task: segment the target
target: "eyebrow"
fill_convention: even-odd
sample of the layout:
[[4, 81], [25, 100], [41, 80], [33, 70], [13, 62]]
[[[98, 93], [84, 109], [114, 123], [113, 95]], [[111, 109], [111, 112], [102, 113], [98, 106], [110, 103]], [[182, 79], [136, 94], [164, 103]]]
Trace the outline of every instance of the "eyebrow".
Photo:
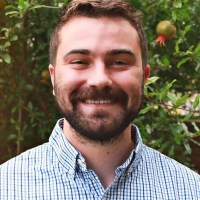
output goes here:
[[[110, 56], [118, 55], [121, 54], [125, 54], [129, 55], [133, 57], [135, 57], [135, 53], [128, 49], [113, 49], [109, 51], [106, 53], [106, 54]], [[87, 55], [92, 54], [90, 53], [92, 52], [87, 49], [74, 49], [70, 51], [63, 56], [66, 57], [73, 54], [78, 54]]]
[[77, 54], [88, 55], [90, 54], [90, 51], [86, 49], [74, 49], [70, 51], [63, 56], [66, 57], [73, 54]]
[[107, 55], [114, 55], [125, 54], [135, 57], [135, 53], [128, 49], [114, 49], [109, 51], [108, 50]]

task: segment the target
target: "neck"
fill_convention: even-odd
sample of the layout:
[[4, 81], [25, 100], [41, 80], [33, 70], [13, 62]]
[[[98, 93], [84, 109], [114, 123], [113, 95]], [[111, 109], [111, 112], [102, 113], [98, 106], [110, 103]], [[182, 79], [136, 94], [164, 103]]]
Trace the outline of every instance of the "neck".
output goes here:
[[127, 127], [120, 137], [110, 143], [102, 144], [84, 140], [78, 136], [70, 126], [66, 120], [64, 122], [64, 133], [70, 143], [82, 154], [86, 161], [87, 165], [88, 168], [92, 169], [96, 173], [105, 189], [106, 188], [107, 188], [113, 180], [115, 176], [115, 172], [116, 168], [125, 162], [129, 156], [134, 147], [134, 142], [132, 141], [131, 134], [131, 126]]

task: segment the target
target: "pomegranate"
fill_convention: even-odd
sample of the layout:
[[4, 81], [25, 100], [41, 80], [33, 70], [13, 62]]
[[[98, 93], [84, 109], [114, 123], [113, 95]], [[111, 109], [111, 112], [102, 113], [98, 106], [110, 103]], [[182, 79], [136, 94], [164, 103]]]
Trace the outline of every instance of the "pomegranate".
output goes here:
[[165, 40], [170, 39], [174, 37], [176, 33], [176, 27], [169, 21], [166, 20], [159, 22], [156, 28], [156, 33], [157, 31], [158, 36], [155, 41], [156, 45], [158, 43], [160, 43], [161, 46], [165, 46]]
[[41, 73], [41, 82], [46, 83], [49, 81], [50, 76], [49, 75], [49, 71], [47, 70], [43, 70]]

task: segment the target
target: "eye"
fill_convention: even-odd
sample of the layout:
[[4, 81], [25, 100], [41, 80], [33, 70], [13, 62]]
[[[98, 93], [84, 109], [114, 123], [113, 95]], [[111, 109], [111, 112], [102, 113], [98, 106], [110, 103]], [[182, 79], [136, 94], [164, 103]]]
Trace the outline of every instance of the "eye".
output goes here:
[[82, 60], [74, 60], [70, 63], [72, 64], [79, 65], [84, 65], [88, 64], [86, 61]]
[[126, 61], [122, 60], [117, 60], [115, 61], [114, 61], [112, 65], [127, 65], [128, 63]]

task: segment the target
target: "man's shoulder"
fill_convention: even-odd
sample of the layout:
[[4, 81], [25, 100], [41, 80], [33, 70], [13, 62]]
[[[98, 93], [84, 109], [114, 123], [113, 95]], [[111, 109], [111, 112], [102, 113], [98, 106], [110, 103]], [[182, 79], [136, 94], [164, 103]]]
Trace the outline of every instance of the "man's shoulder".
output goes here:
[[147, 161], [149, 165], [154, 166], [154, 169], [161, 173], [165, 174], [165, 176], [168, 176], [177, 179], [183, 179], [184, 177], [184, 180], [188, 179], [188, 181], [192, 181], [190, 180], [197, 181], [199, 184], [200, 182], [200, 175], [195, 172], [186, 166], [171, 158], [163, 154], [156, 150], [149, 147], [145, 146], [145, 151], [146, 163]]
[[9, 160], [1, 165], [0, 166], [0, 174], [5, 173], [9, 171], [9, 173], [15, 172], [15, 174], [18, 170], [21, 171], [21, 170], [25, 171], [29, 169], [29, 171], [31, 167], [33, 168], [37, 166], [38, 165], [44, 164], [44, 162], [48, 162], [49, 153], [50, 155], [51, 153], [51, 149], [48, 142], [43, 144], [38, 146], [31, 149], [27, 150], [19, 155]]

